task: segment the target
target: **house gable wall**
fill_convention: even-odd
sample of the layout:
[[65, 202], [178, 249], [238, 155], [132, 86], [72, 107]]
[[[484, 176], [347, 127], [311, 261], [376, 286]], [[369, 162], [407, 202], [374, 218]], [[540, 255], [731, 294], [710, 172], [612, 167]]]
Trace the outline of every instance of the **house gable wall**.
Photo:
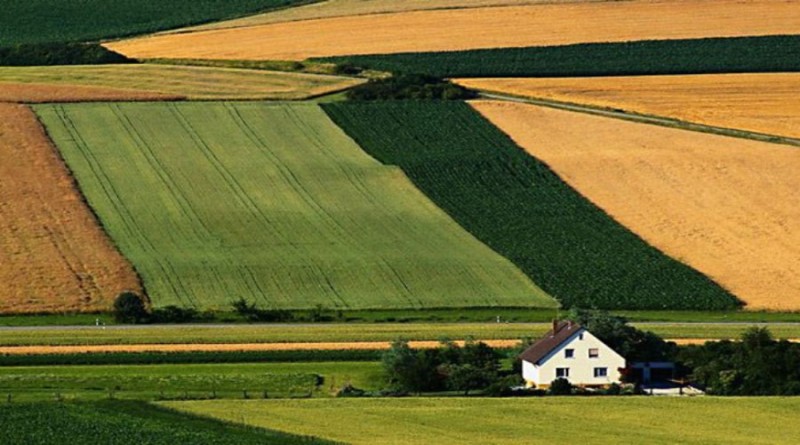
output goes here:
[[[523, 377], [530, 386], [546, 386], [556, 379], [556, 368], [569, 368], [569, 375], [568, 380], [574, 385], [607, 385], [620, 382], [620, 374], [619, 369], [625, 367], [625, 359], [585, 329], [580, 329], [539, 361], [539, 366], [525, 361], [523, 363]], [[608, 374], [604, 377], [594, 377], [594, 368], [606, 368]], [[598, 349], [598, 356], [594, 358], [589, 358], [589, 349]], [[573, 349], [574, 353], [572, 358], [565, 358], [565, 349]]]

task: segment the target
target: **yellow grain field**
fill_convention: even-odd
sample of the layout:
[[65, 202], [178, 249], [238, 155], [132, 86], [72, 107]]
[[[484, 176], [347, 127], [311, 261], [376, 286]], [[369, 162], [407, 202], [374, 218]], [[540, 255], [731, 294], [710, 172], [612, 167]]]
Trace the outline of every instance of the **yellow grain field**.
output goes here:
[[329, 0], [298, 7], [290, 8], [229, 20], [173, 30], [165, 31], [164, 33], [180, 33], [203, 30], [232, 28], [285, 22], [325, 18], [426, 10], [476, 8], [480, 7], [543, 4], [555, 4], [612, 1], [618, 0], [401, 0]]
[[411, 51], [435, 51], [501, 47], [514, 47], [628, 40], [783, 34], [796, 33], [800, 27], [800, 8], [796, 3], [783, 0], [642, 0], [619, 2], [553, 4], [465, 9], [419, 11], [310, 20], [179, 34], [153, 36], [107, 43], [108, 48], [134, 58], [176, 58], [266, 60], [302, 60], [310, 57], [376, 53], [393, 53]]
[[797, 148], [649, 125], [522, 104], [478, 100], [472, 105], [529, 152], [546, 163], [569, 184], [621, 223], [656, 247], [711, 277], [747, 303], [747, 309], [800, 310], [800, 192], [800, 152]]
[[[150, 64], [125, 64], [119, 65], [25, 67], [0, 67], [0, 85], [13, 85], [8, 93], [5, 87], [0, 88], [0, 97], [7, 101], [38, 102], [65, 101], [69, 98], [86, 101], [98, 98], [109, 100], [121, 99], [138, 100], [179, 98], [194, 99], [270, 99], [289, 100], [302, 99], [344, 89], [359, 84], [362, 80], [336, 76], [257, 70]], [[30, 89], [25, 89], [24, 84], [30, 84]], [[70, 91], [75, 86], [75, 91]]]
[[800, 138], [800, 101], [797, 96], [800, 89], [800, 73], [768, 73], [764, 74], [740, 74], [571, 78], [524, 78], [458, 79], [457, 83], [468, 87], [516, 95], [598, 106], [669, 117], [702, 124], [796, 138]]
[[22, 105], [0, 104], [0, 313], [13, 313], [87, 311], [108, 310], [115, 296], [125, 289], [141, 291], [137, 277], [131, 266], [116, 250], [97, 223], [75, 186], [66, 168], [47, 138], [33, 113]]

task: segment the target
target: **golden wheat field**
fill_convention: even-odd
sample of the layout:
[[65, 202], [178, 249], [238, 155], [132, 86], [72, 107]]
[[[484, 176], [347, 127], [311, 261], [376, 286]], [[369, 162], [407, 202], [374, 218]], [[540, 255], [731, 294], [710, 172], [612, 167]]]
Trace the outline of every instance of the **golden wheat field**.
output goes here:
[[[344, 89], [359, 84], [361, 80], [337, 76], [258, 70], [151, 64], [124, 64], [116, 65], [58, 66], [34, 67], [0, 67], [0, 83], [6, 82], [18, 85], [18, 95], [9, 94], [10, 98], [19, 97], [28, 102], [44, 102], [48, 91], [52, 91], [52, 97], [59, 98], [58, 87], [71, 89], [76, 86], [77, 90], [67, 96], [82, 101], [100, 97], [108, 100], [121, 99], [162, 99], [175, 98], [198, 99], [272, 99], [287, 100], [302, 99]], [[31, 84], [30, 94], [19, 84]], [[42, 84], [52, 86], [53, 90], [42, 88]], [[0, 92], [0, 97], [5, 96], [6, 92]]]
[[800, 150], [792, 147], [649, 125], [523, 104], [477, 100], [473, 106], [530, 153], [546, 163], [568, 183], [622, 224], [662, 251], [706, 274], [747, 303], [747, 309], [800, 310], [800, 192]]
[[781, 34], [795, 33], [800, 27], [800, 9], [796, 3], [783, 0], [663, 0], [590, 3], [551, 4], [463, 9], [418, 11], [310, 20], [189, 33], [152, 36], [107, 43], [108, 48], [134, 58], [175, 58], [265, 60], [302, 60], [310, 57], [378, 53], [459, 50], [479, 48], [509, 47], [631, 40]]
[[329, 0], [297, 7], [283, 9], [236, 19], [210, 23], [181, 29], [165, 31], [164, 33], [180, 33], [192, 31], [250, 26], [266, 24], [324, 18], [425, 10], [474, 8], [492, 6], [502, 6], [540, 4], [556, 4], [613, 1], [617, 0], [401, 0]]
[[97, 223], [75, 186], [66, 168], [50, 143], [32, 111], [23, 105], [0, 104], [0, 313], [15, 313], [108, 310], [115, 296], [125, 289], [141, 291], [137, 277], [129, 263], [118, 253]]
[[767, 73], [763, 74], [735, 74], [570, 78], [514, 78], [458, 79], [457, 83], [470, 88], [489, 90], [509, 94], [605, 107], [668, 117], [708, 125], [797, 138], [800, 137], [800, 102], [796, 93], [800, 90], [800, 73]]

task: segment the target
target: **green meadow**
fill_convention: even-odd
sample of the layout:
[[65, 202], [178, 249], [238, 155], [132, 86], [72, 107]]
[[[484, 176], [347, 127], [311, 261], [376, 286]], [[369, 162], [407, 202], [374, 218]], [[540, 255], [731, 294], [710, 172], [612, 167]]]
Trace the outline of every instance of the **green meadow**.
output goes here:
[[160, 405], [195, 414], [297, 434], [312, 434], [320, 438], [353, 444], [391, 444], [396, 445], [434, 443], [442, 445], [472, 443], [501, 445], [525, 443], [538, 444], [567, 443], [606, 444], [696, 444], [711, 445], [760, 444], [767, 445], [795, 443], [800, 434], [800, 423], [796, 422], [800, 399], [775, 397], [737, 398], [700, 397], [695, 398], [637, 397], [617, 397], [471, 398], [428, 398], [370, 399], [164, 402]]

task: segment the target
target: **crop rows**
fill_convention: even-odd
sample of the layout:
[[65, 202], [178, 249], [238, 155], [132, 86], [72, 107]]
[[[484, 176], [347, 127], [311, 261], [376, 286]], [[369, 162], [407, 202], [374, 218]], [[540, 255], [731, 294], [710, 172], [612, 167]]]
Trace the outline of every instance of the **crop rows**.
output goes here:
[[353, 65], [383, 71], [423, 74], [440, 77], [557, 77], [723, 73], [750, 72], [789, 72], [800, 71], [800, 36], [771, 36], [640, 41], [616, 43], [596, 43], [518, 48], [507, 48], [438, 52], [425, 52], [348, 56], [314, 59], [319, 61]]
[[67, 42], [105, 39], [152, 32], [172, 28], [239, 16], [260, 11], [311, 2], [307, 0], [178, 0], [162, 1], [140, 0], [89, 0], [73, 1], [51, 0], [5, 1], [0, 12], [0, 47], [32, 43]]
[[330, 443], [325, 441], [254, 428], [250, 428], [180, 413], [140, 402], [120, 401], [105, 401], [90, 403], [45, 403], [5, 404], [0, 407], [0, 415], [3, 431], [3, 443], [9, 445], [57, 445], [65, 443], [75, 444], [142, 445], [201, 444], [230, 445], [269, 444], [283, 445], [304, 444], [309, 445]]
[[611, 309], [722, 309], [736, 307], [739, 303], [732, 295], [698, 272], [662, 254], [613, 220], [567, 185], [543, 163], [526, 154], [507, 137], [464, 103], [385, 102], [330, 104], [324, 106], [329, 115], [369, 153], [386, 164], [400, 166], [417, 186], [472, 234], [512, 261], [538, 284], [565, 305]]
[[207, 309], [230, 309], [230, 303], [241, 297], [264, 307], [298, 309], [325, 306], [329, 308], [395, 308], [495, 306], [552, 307], [556, 304], [510, 263], [473, 238], [411, 185], [398, 169], [384, 166], [368, 156], [314, 104], [214, 103], [155, 103], [147, 104], [88, 104], [36, 107], [39, 114], [106, 229], [138, 271], [155, 306], [174, 304]]

